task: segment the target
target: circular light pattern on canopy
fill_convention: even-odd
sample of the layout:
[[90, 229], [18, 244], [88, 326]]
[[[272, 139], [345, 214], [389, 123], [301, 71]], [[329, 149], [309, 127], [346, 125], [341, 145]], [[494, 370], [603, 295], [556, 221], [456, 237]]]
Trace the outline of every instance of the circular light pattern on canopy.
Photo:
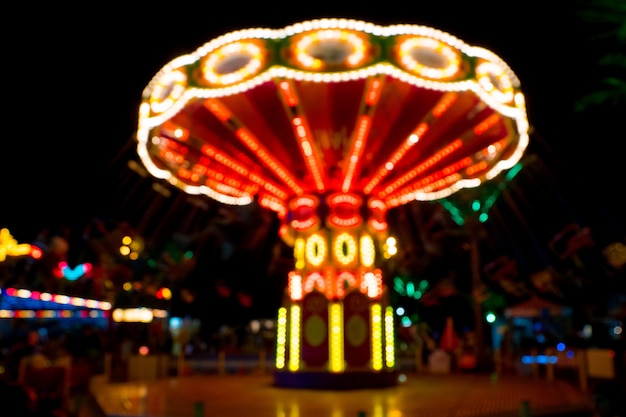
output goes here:
[[364, 63], [369, 56], [365, 53], [368, 51], [369, 46], [363, 34], [357, 32], [338, 29], [329, 29], [325, 30], [317, 30], [306, 33], [298, 37], [290, 49], [294, 56], [296, 64], [304, 69], [319, 70], [327, 70], [335, 68], [354, 68]]
[[263, 47], [256, 42], [252, 41], [239, 41], [222, 46], [209, 55], [203, 58], [202, 65], [204, 79], [211, 85], [227, 85], [237, 83], [245, 80], [257, 74], [265, 63], [265, 59]]
[[407, 37], [407, 39], [401, 42], [398, 47], [398, 55], [400, 59], [400, 64], [407, 70], [425, 78], [436, 79], [444, 79], [452, 77], [461, 71], [460, 63], [461, 63], [460, 53], [450, 46], [439, 40], [425, 37]]
[[185, 90], [187, 81], [187, 77], [183, 71], [177, 70], [164, 74], [156, 83], [149, 98], [151, 110], [155, 113], [161, 113], [167, 110], [172, 106], [174, 102], [181, 98]]

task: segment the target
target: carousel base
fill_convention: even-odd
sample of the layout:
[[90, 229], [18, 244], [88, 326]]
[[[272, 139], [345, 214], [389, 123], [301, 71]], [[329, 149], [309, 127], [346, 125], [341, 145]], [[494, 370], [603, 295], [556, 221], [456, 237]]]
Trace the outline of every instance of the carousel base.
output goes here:
[[389, 387], [398, 385], [398, 371], [383, 371], [379, 372], [365, 371], [354, 371], [338, 373], [322, 372], [288, 372], [278, 371], [274, 373], [274, 385], [278, 387], [316, 389], [342, 390]]

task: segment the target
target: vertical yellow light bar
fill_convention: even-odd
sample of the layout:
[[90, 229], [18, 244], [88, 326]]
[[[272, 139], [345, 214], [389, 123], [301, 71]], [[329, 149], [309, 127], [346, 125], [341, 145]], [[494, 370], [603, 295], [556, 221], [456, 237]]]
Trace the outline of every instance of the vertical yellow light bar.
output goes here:
[[371, 325], [372, 347], [372, 355], [371, 362], [373, 370], [381, 370], [383, 365], [382, 350], [382, 313], [380, 304], [372, 304], [370, 309], [371, 313]]
[[295, 304], [291, 306], [290, 329], [289, 363], [289, 371], [297, 371], [300, 366], [300, 337], [301, 323], [300, 324], [301, 317], [301, 311], [300, 306]]
[[388, 305], [385, 309], [385, 360], [387, 368], [395, 368], [395, 355], [394, 314], [393, 307]]
[[330, 372], [342, 372], [344, 369], [343, 322], [343, 311], [341, 303], [332, 303], [329, 310], [330, 318], [330, 344], [329, 348], [330, 362]]
[[284, 306], [278, 309], [277, 324], [276, 351], [276, 357], [275, 364], [277, 369], [283, 369], [285, 366], [286, 344], [287, 338], [287, 310]]

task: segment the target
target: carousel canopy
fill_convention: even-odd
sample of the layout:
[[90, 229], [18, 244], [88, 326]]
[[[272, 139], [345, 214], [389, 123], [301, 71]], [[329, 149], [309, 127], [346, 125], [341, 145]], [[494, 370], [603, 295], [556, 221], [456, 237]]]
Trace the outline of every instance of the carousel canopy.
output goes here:
[[366, 22], [338, 19], [324, 19], [300, 23], [281, 29], [247, 29], [226, 34], [205, 44], [192, 53], [178, 57], [163, 67], [144, 89], [137, 132], [139, 157], [153, 176], [165, 180], [191, 194], [203, 194], [227, 204], [247, 204], [256, 198], [261, 205], [284, 215], [291, 199], [308, 194], [323, 194], [329, 192], [360, 193], [391, 208], [413, 200], [432, 200], [445, 197], [461, 188], [474, 187], [518, 163], [528, 143], [528, 125], [524, 100], [517, 77], [499, 57], [486, 49], [468, 45], [449, 34], [428, 27], [413, 25], [380, 26]]

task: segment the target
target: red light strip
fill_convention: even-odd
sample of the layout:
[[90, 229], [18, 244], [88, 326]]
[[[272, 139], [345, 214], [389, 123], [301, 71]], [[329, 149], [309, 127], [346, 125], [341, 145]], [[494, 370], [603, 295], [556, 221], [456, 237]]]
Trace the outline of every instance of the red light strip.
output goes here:
[[379, 168], [371, 179], [363, 189], [365, 194], [370, 194], [377, 185], [393, 170], [396, 165], [405, 155], [413, 147], [422, 139], [427, 132], [432, 121], [445, 113], [458, 98], [458, 94], [453, 92], [448, 92], [442, 96], [431, 112], [429, 113], [392, 155], [390, 159]]
[[296, 193], [302, 193], [303, 191], [296, 181], [280, 163], [273, 158], [267, 150], [248, 129], [244, 127], [240, 127], [235, 132], [236, 136], [251, 150], [256, 153], [269, 169], [281, 179], [285, 182], [286, 185]]
[[298, 116], [292, 118], [292, 123], [296, 136], [299, 140], [301, 150], [308, 168], [314, 180], [317, 191], [321, 193], [325, 191], [325, 186], [324, 181], [317, 158], [316, 148], [313, 141], [311, 140], [312, 136], [308, 124], [305, 118]]
[[386, 177], [389, 172], [391, 172], [397, 163], [420, 139], [428, 130], [429, 126], [425, 123], [420, 123], [417, 127], [400, 146], [388, 161], [379, 168], [371, 180], [364, 188], [364, 193], [369, 194], [373, 189], [377, 185]]
[[295, 230], [301, 231], [306, 230], [316, 225], [317, 223], [317, 219], [315, 216], [304, 221], [296, 220], [292, 220], [290, 224], [291, 224], [291, 227]]
[[359, 119], [353, 137], [351, 150], [347, 159], [348, 163], [342, 185], [342, 191], [347, 192], [350, 190], [352, 182], [357, 165], [360, 161], [361, 155], [365, 145], [365, 142], [369, 133], [371, 125], [371, 117], [368, 115], [362, 115]]
[[[270, 152], [261, 144], [253, 133], [241, 123], [228, 108], [216, 99], [207, 100], [205, 107], [221, 121], [223, 125], [230, 129], [241, 142], [249, 149], [258, 155], [262, 162], [296, 194], [302, 194], [303, 190], [297, 182], [295, 178], [291, 176], [286, 168], [278, 161], [272, 157]], [[276, 190], [281, 188], [277, 185], [273, 185]]]
[[326, 297], [329, 301], [337, 297], [336, 288], [336, 272], [334, 267], [326, 267], [323, 271], [324, 276], [326, 283]]
[[344, 170], [344, 177], [341, 188], [343, 192], [349, 192], [359, 163], [361, 162], [361, 156], [370, 132], [373, 117], [381, 92], [383, 84], [383, 78], [380, 76], [368, 79], [360, 111], [360, 115], [352, 135], [350, 149], [346, 159], [347, 165]]
[[330, 215], [328, 218], [329, 223], [334, 226], [344, 228], [350, 228], [361, 224], [362, 220], [360, 216], [354, 216], [350, 218], [343, 218], [336, 215]]
[[456, 182], [463, 177], [457, 172], [472, 164], [472, 158], [465, 158], [424, 178], [412, 185], [404, 188], [384, 200], [388, 207], [396, 207], [414, 199], [413, 194], [418, 191], [430, 192]]
[[459, 149], [463, 146], [463, 141], [460, 139], [456, 139], [432, 156], [412, 170], [408, 172], [389, 185], [385, 186], [384, 190], [378, 193], [378, 197], [382, 199], [396, 191], [401, 186], [407, 183], [439, 162], [443, 159]]
[[488, 165], [486, 161], [482, 161], [478, 163], [470, 166], [465, 171], [468, 176], [472, 176], [479, 172], [483, 171], [487, 169]]
[[[229, 157], [212, 146], [204, 145], [201, 150], [206, 155], [210, 158], [235, 172], [243, 177], [245, 177], [265, 190], [273, 193], [279, 198], [286, 198], [287, 193], [279, 187], [267, 179], [255, 173], [251, 173], [246, 166]], [[223, 178], [224, 174], [207, 168], [207, 173], [211, 173], [214, 180], [218, 182], [223, 182], [227, 184], [232, 181], [232, 187], [237, 187], [240, 182], [236, 181], [232, 176], [227, 179]]]
[[289, 107], [296, 107], [298, 104], [298, 99], [293, 90], [290, 83], [284, 80], [278, 83], [279, 90], [283, 98], [285, 104]]
[[382, 232], [388, 229], [388, 223], [384, 221], [381, 221], [377, 219], [370, 219], [368, 222], [369, 226], [374, 230], [378, 232]]
[[226, 122], [232, 117], [232, 113], [223, 105], [222, 105], [220, 101], [214, 98], [205, 100], [203, 104], [205, 108], [206, 108], [213, 114], [222, 122]]
[[449, 109], [453, 103], [457, 100], [458, 96], [456, 93], [446, 93], [441, 99], [433, 109], [432, 111], [432, 115], [437, 118], [439, 117]]
[[277, 80], [281, 100], [286, 108], [287, 114], [291, 115], [292, 125], [295, 134], [300, 144], [300, 149], [307, 167], [315, 184], [317, 192], [323, 193], [326, 188], [324, 175], [321, 169], [322, 163], [317, 148], [312, 140], [312, 135], [306, 119], [302, 116], [302, 112], [299, 106], [299, 100], [292, 80], [285, 79]]
[[335, 194], [328, 197], [328, 202], [331, 206], [335, 206], [341, 204], [348, 204], [352, 205], [354, 209], [358, 209], [358, 207], [361, 203], [361, 199], [357, 196], [348, 194]]
[[495, 113], [488, 117], [474, 128], [474, 132], [476, 135], [480, 135], [484, 133], [490, 128], [495, 125], [501, 120], [499, 114]]
[[380, 97], [381, 91], [382, 91], [383, 83], [382, 79], [378, 77], [374, 78], [371, 78], [369, 84], [368, 89], [366, 95], [365, 102], [367, 106], [373, 106], [377, 104]]

